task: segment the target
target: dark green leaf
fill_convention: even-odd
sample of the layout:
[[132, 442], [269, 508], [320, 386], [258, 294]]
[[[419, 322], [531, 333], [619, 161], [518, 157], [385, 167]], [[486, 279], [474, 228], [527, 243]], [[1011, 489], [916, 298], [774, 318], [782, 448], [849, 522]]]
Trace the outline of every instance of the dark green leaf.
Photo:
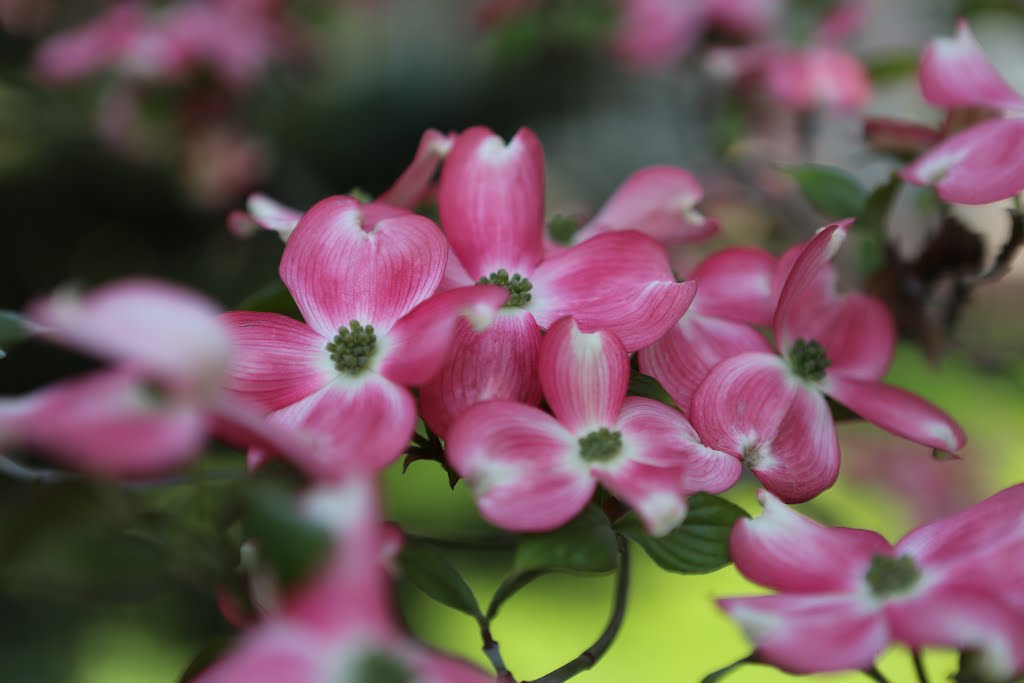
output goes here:
[[908, 77], [915, 74], [918, 66], [918, 53], [914, 52], [897, 52], [875, 56], [866, 60], [865, 64], [872, 81], [877, 82]]
[[285, 486], [265, 481], [255, 481], [245, 494], [246, 513], [244, 519], [246, 535], [258, 539], [261, 556], [267, 560], [285, 586], [297, 585], [310, 575], [325, 559], [330, 549], [331, 541], [327, 531], [306, 518], [296, 509], [292, 493]]
[[663, 537], [654, 538], [647, 534], [639, 518], [632, 511], [617, 521], [616, 528], [643, 548], [655, 563], [668, 571], [690, 574], [699, 574], [711, 572], [729, 564], [728, 540], [733, 526], [738, 519], [747, 516], [743, 509], [722, 498], [708, 494], [698, 493], [689, 497], [689, 510], [684, 523]]
[[32, 334], [30, 325], [20, 316], [12, 311], [0, 310], [0, 358], [4, 358], [8, 350], [15, 345], [29, 338]]
[[782, 170], [795, 179], [803, 195], [812, 206], [825, 217], [831, 219], [840, 219], [859, 215], [863, 209], [868, 195], [858, 180], [844, 170], [835, 167], [813, 164], [800, 166], [783, 166]]
[[646, 375], [634, 370], [630, 376], [628, 390], [629, 395], [649, 398], [666, 404], [672, 407], [677, 407], [675, 402], [668, 393], [657, 380], [653, 377]]
[[263, 287], [243, 300], [238, 306], [238, 310], [279, 313], [300, 320], [302, 319], [301, 314], [290, 293], [282, 282], [277, 281]]
[[890, 207], [903, 183], [898, 176], [894, 173], [889, 181], [875, 188], [867, 198], [862, 211], [857, 218], [856, 227], [858, 234], [861, 238], [861, 257], [863, 274], [871, 274], [882, 268], [886, 260], [886, 226]]
[[618, 551], [614, 532], [606, 516], [596, 506], [590, 505], [578, 516], [559, 529], [548, 533], [524, 535], [517, 548], [513, 565], [513, 574], [540, 571], [559, 571], [585, 573], [600, 573], [614, 570], [618, 565]]
[[428, 596], [441, 603], [469, 615], [483, 623], [484, 619], [476, 599], [468, 585], [459, 573], [439, 549], [426, 543], [407, 541], [399, 557], [399, 565], [403, 576], [409, 580]]
[[710, 674], [703, 679], [700, 683], [716, 683], [721, 680], [730, 673], [741, 666], [749, 663], [756, 662], [756, 655], [752, 654]]
[[846, 421], [860, 421], [864, 419], [853, 411], [839, 403], [830, 397], [826, 397], [827, 403], [832, 414], [833, 420], [837, 422]]
[[179, 683], [190, 683], [195, 680], [208, 668], [215, 662], [222, 657], [233, 643], [233, 639], [228, 637], [218, 637], [206, 644], [193, 658], [179, 679]]

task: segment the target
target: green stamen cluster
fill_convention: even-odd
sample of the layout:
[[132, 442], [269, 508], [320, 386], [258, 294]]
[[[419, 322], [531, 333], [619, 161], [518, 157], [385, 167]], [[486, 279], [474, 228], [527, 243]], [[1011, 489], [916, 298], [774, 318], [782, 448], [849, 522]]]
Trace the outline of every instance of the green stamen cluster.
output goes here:
[[360, 658], [353, 672], [354, 678], [345, 678], [343, 683], [411, 683], [414, 679], [413, 673], [404, 662], [385, 652], [377, 651], [371, 651]]
[[522, 307], [531, 301], [532, 297], [530, 291], [533, 287], [531, 282], [517, 273], [510, 276], [507, 270], [501, 269], [485, 277], [480, 278], [479, 284], [499, 285], [509, 291], [510, 295], [503, 307]]
[[883, 598], [906, 592], [914, 586], [920, 577], [920, 572], [910, 556], [905, 555], [898, 557], [877, 554], [872, 557], [870, 566], [866, 576], [867, 582], [876, 597]]
[[341, 327], [333, 340], [326, 345], [326, 349], [330, 354], [331, 359], [339, 372], [351, 375], [357, 375], [366, 370], [376, 349], [376, 337], [372, 325], [362, 326], [357, 320], [352, 320], [347, 328]]
[[618, 455], [622, 448], [622, 438], [621, 433], [603, 427], [579, 439], [580, 455], [586, 462], [606, 462]]
[[825, 371], [832, 364], [821, 344], [813, 340], [798, 339], [794, 343], [789, 353], [789, 363], [794, 373], [801, 378], [810, 381], [821, 381], [825, 376]]

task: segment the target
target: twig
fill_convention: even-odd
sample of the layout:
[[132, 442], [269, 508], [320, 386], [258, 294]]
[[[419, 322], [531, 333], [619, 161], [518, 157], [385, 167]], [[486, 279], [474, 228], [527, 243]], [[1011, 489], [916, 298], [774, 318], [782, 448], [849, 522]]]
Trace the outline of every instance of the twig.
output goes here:
[[628, 549], [625, 539], [621, 535], [617, 537], [620, 560], [620, 568], [616, 583], [615, 601], [611, 617], [603, 632], [594, 644], [574, 659], [558, 669], [531, 682], [532, 683], [561, 683], [593, 667], [609, 649], [617, 634], [624, 618], [627, 601], [630, 571]]
[[924, 666], [920, 650], [916, 649], [911, 650], [916, 673], [920, 683], [929, 683], [928, 677]]
[[891, 683], [877, 668], [873, 666], [872, 668], [863, 670], [863, 672], [871, 678], [879, 683]]

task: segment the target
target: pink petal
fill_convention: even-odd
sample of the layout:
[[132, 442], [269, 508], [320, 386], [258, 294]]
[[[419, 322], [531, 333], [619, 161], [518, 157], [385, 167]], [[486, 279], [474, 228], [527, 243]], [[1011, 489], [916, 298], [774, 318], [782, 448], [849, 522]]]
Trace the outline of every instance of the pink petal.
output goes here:
[[278, 424], [307, 430], [317, 438], [318, 446], [289, 458], [313, 478], [335, 480], [349, 472], [370, 472], [382, 469], [404, 452], [414, 432], [416, 420], [415, 402], [408, 390], [382, 377], [373, 377], [349, 383], [342, 377], [299, 402], [271, 414], [270, 419]]
[[558, 528], [581, 511], [594, 492], [595, 484], [584, 465], [575, 454], [577, 449], [576, 439], [553, 417], [534, 407], [502, 401], [489, 401], [475, 406], [463, 414], [451, 428], [445, 445], [449, 463], [471, 486], [482, 515], [496, 526], [518, 532], [538, 532]]
[[861, 584], [875, 554], [891, 554], [892, 548], [886, 540], [875, 532], [858, 529], [824, 526], [792, 509], [764, 490], [758, 492], [758, 498], [765, 510], [756, 519], [741, 519], [734, 528], [730, 538], [730, 554], [739, 571], [747, 578], [757, 584], [787, 593], [855, 592]]
[[260, 227], [266, 230], [278, 233], [282, 240], [286, 241], [301, 219], [303, 212], [288, 206], [262, 193], [254, 193], [249, 195], [246, 201], [246, 210], [253, 221]]
[[888, 308], [880, 300], [853, 292], [835, 301], [828, 312], [821, 312], [819, 319], [820, 326], [819, 330], [807, 329], [806, 336], [821, 343], [831, 363], [830, 371], [843, 376], [867, 380], [877, 380], [884, 376], [890, 367], [897, 339], [897, 334], [895, 322]]
[[471, 286], [452, 290], [436, 295], [426, 300], [397, 322], [387, 336], [387, 350], [380, 369], [381, 374], [401, 385], [422, 385], [436, 375], [448, 359], [459, 322], [465, 318], [476, 331], [481, 331], [491, 324], [508, 297], [508, 291], [498, 286]]
[[664, 67], [672, 64], [691, 49], [704, 27], [706, 20], [706, 3], [700, 1], [682, 2], [675, 0], [633, 0], [622, 4], [623, 13], [619, 20], [611, 48], [617, 57], [632, 66], [640, 68]]
[[139, 375], [124, 368], [97, 372], [49, 386], [21, 398], [0, 400], [0, 444], [25, 444], [53, 456], [72, 469], [111, 478], [136, 478], [164, 474], [184, 466], [198, 454], [206, 439], [206, 419], [195, 405], [156, 393]]
[[824, 284], [823, 277], [836, 253], [845, 240], [851, 220], [831, 224], [820, 230], [814, 238], [807, 243], [785, 281], [773, 321], [773, 328], [779, 349], [786, 355], [796, 339], [805, 337], [800, 322], [807, 309], [823, 300], [822, 288]]
[[54, 83], [68, 83], [84, 78], [101, 69], [107, 68], [117, 61], [133, 36], [142, 31], [145, 20], [144, 13], [140, 7], [128, 4], [115, 6], [92, 21], [81, 26], [58, 34], [44, 41], [36, 52], [34, 68], [41, 78]]
[[1024, 119], [995, 119], [983, 122], [946, 139], [903, 169], [900, 174], [905, 181], [920, 185], [934, 185], [940, 197], [946, 202], [966, 204], [987, 204], [1014, 196], [1024, 189]]
[[434, 178], [443, 160], [450, 150], [456, 139], [454, 134], [444, 134], [434, 129], [428, 129], [422, 136], [413, 160], [392, 186], [378, 197], [379, 202], [412, 209], [427, 198], [431, 190]]
[[1024, 108], [1024, 99], [1010, 88], [990, 62], [972, 32], [967, 21], [960, 19], [957, 23], [955, 36], [934, 38], [923, 49], [920, 58], [918, 76], [922, 94], [929, 103], [945, 108], [962, 107], [984, 107], [998, 109]]
[[944, 412], [930, 403], [902, 389], [871, 381], [866, 381], [845, 377], [829, 372], [825, 389], [828, 394], [865, 419], [893, 434], [943, 451], [954, 452], [965, 446], [966, 437], [961, 427]]
[[429, 219], [409, 213], [372, 222], [379, 208], [360, 205], [351, 198], [338, 196], [322, 200], [306, 212], [286, 245], [280, 267], [280, 274], [309, 325], [327, 339], [333, 338], [341, 326], [347, 326], [351, 320], [373, 325], [378, 333], [387, 332], [395, 322], [436, 291], [445, 267], [447, 248], [443, 235]]
[[70, 347], [108, 359], [128, 362], [156, 374], [169, 384], [208, 388], [217, 385], [228, 366], [230, 339], [218, 320], [219, 311], [211, 300], [176, 285], [148, 279], [125, 279], [97, 287], [85, 294], [65, 289], [30, 305], [27, 315], [30, 321], [44, 328], [53, 338]]
[[546, 329], [561, 317], [572, 316], [584, 331], [603, 329], [616, 334], [629, 352], [651, 345], [675, 325], [693, 300], [697, 287], [695, 282], [676, 283], [664, 248], [651, 238], [632, 231], [622, 231], [603, 234], [548, 258], [539, 266], [531, 279], [534, 285], [533, 296], [529, 309], [541, 327]]
[[886, 623], [878, 609], [857, 596], [837, 595], [773, 595], [720, 600], [719, 604], [743, 629], [754, 645], [759, 659], [789, 672], [803, 674], [868, 668], [889, 642], [890, 638]]
[[921, 596], [888, 604], [886, 610], [894, 639], [913, 648], [934, 647], [947, 647], [963, 650], [978, 650], [981, 654], [981, 665], [993, 680], [1007, 680], [1024, 669], [1024, 619], [996, 596], [984, 590], [974, 590], [960, 586], [952, 586], [929, 591]]
[[578, 243], [603, 232], [632, 229], [647, 234], [665, 245], [683, 244], [707, 238], [719, 231], [717, 222], [702, 215], [695, 208], [703, 197], [703, 189], [691, 173], [681, 168], [670, 166], [651, 166], [635, 172], [623, 182], [595, 216], [573, 236], [573, 243]]
[[696, 433], [681, 415], [662, 403], [639, 397], [626, 398], [616, 429], [623, 435], [625, 455], [605, 467], [595, 466], [592, 471], [599, 480], [636, 510], [650, 533], [662, 536], [683, 521], [687, 509], [685, 495], [697, 491], [720, 492], [730, 487], [739, 478], [742, 468], [740, 462], [731, 456], [703, 447]]
[[710, 0], [708, 9], [711, 19], [714, 23], [723, 27], [732, 34], [742, 37], [754, 37], [771, 32], [775, 27], [782, 14], [783, 6], [783, 0]]
[[877, 117], [868, 117], [865, 122], [864, 137], [867, 143], [875, 150], [902, 154], [910, 153], [917, 154], [937, 143], [941, 138], [940, 133], [935, 128], [916, 123], [893, 119]]
[[527, 128], [520, 129], [508, 144], [486, 127], [473, 127], [460, 134], [445, 161], [439, 188], [439, 208], [441, 223], [455, 252], [472, 278], [478, 279], [503, 268], [528, 277], [543, 255], [542, 238], [544, 226], [544, 164], [543, 149], [535, 134]]
[[827, 11], [819, 21], [814, 33], [814, 42], [829, 44], [837, 44], [853, 38], [856, 33], [862, 29], [868, 20], [868, 14], [872, 8], [869, 0], [842, 0]]
[[1018, 484], [994, 495], [962, 512], [930, 523], [911, 532], [900, 541], [897, 547], [899, 552], [912, 555], [921, 566], [936, 567], [948, 565], [998, 547], [1014, 537], [1024, 537], [1024, 484]]
[[717, 251], [699, 264], [689, 276], [699, 282], [699, 290], [693, 306], [705, 315], [761, 326], [770, 326], [776, 302], [772, 298], [772, 282], [776, 261], [769, 253], [760, 249], [745, 247], [734, 247]]
[[594, 428], [613, 425], [618, 417], [628, 387], [630, 370], [628, 355], [618, 338], [606, 331], [583, 333], [572, 318], [563, 318], [554, 324], [542, 340], [539, 358], [539, 375], [545, 397], [555, 417], [574, 434], [582, 434]]
[[420, 409], [422, 418], [434, 432], [444, 437], [454, 420], [471, 406], [482, 401], [493, 400], [515, 401], [536, 405], [542, 397], [537, 368], [541, 336], [536, 323], [531, 315], [522, 311], [501, 314], [486, 331], [476, 332], [468, 322], [459, 321], [448, 360], [439, 374], [420, 388]]
[[235, 647], [227, 656], [216, 662], [195, 679], [195, 683], [280, 683], [285, 680], [291, 683], [322, 683], [324, 648], [320, 644], [321, 639], [303, 629], [277, 622], [269, 622], [246, 635], [239, 646]]
[[417, 658], [414, 667], [418, 675], [416, 683], [492, 683], [494, 678], [485, 674], [469, 663], [435, 653], [426, 653], [421, 657]]
[[859, 59], [850, 53], [828, 46], [816, 46], [807, 49], [781, 51], [768, 62], [764, 76], [767, 88], [772, 95], [787, 106], [797, 110], [808, 110], [827, 108], [843, 111], [856, 111], [866, 106], [870, 102], [872, 87], [867, 70]]
[[282, 408], [313, 393], [334, 379], [338, 374], [326, 348], [327, 340], [307, 326], [286, 316], [272, 313], [238, 311], [224, 314], [221, 318], [236, 347], [230, 371], [224, 382], [225, 388], [234, 395], [269, 412]]
[[[657, 379], [685, 414], [690, 414], [692, 397], [697, 388], [714, 366], [723, 360], [743, 353], [752, 352], [772, 353], [771, 347], [761, 334], [747, 325], [704, 316], [691, 309], [667, 334], [650, 346], [640, 350], [638, 356], [640, 371]], [[703, 291], [699, 289], [696, 301], [700, 301]]]
[[793, 378], [784, 362], [776, 356], [759, 353], [747, 353], [724, 361], [715, 367], [694, 394], [691, 409], [691, 421], [706, 445], [743, 460], [771, 492], [790, 503], [807, 501], [831, 486], [837, 478], [839, 466], [839, 452], [830, 410], [822, 394]]

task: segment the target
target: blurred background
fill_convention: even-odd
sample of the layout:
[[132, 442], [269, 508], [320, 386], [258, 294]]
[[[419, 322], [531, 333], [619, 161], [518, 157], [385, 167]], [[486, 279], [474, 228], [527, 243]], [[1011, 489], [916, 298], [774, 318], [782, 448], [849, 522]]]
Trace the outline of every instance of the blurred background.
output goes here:
[[[547, 151], [548, 216], [587, 217], [623, 179], [642, 166], [667, 162], [693, 171], [707, 191], [700, 210], [722, 222], [718, 237], [672, 251], [680, 273], [717, 248], [733, 244], [761, 245], [775, 252], [809, 236], [829, 218], [805, 200], [779, 165], [812, 162], [842, 167], [870, 191], [901, 163], [864, 143], [864, 116], [888, 116], [937, 126], [944, 116], [921, 101], [914, 76], [918, 51], [928, 37], [951, 34], [955, 18], [964, 15], [1007, 80], [1024, 90], [1024, 2], [945, 0], [856, 2], [859, 14], [823, 39], [821, 17], [841, 4], [818, 0], [780, 1], [771, 25], [744, 27], [726, 19], [665, 37], [651, 24], [630, 28], [630, 2], [606, 0], [196, 0], [120, 4], [86, 0], [0, 0], [0, 309], [21, 309], [32, 297], [69, 282], [88, 285], [124, 275], [149, 274], [193, 285], [231, 308], [276, 281], [282, 242], [267, 232], [243, 240], [228, 231], [225, 217], [257, 189], [300, 209], [332, 193], [382, 193], [411, 161], [423, 130], [455, 131], [482, 123], [509, 137], [522, 125], [536, 130]], [[232, 516], [244, 465], [240, 455], [215, 445], [195, 476], [172, 486], [122, 489], [82, 482], [43, 485], [0, 479], [0, 680], [11, 683], [173, 683], [203, 651], [212, 652], [236, 631], [222, 616], [211, 587], [231, 575], [239, 558], [230, 535], [209, 521]], [[840, 426], [844, 459], [839, 484], [803, 509], [824, 523], [875, 528], [894, 540], [917, 523], [953, 512], [1024, 478], [1024, 375], [1020, 272], [1011, 265], [1002, 279], [972, 283], [955, 325], [937, 324], [927, 335], [911, 323], [889, 379], [939, 404], [962, 422], [971, 440], [961, 460], [941, 461], [868, 425]], [[731, 568], [697, 578], [664, 573], [635, 551], [636, 570], [625, 625], [609, 655], [579, 681], [693, 681], [749, 653], [742, 635], [714, 607], [714, 598], [757, 591]], [[611, 577], [552, 576], [531, 584], [505, 606], [493, 629], [510, 668], [520, 680], [539, 677], [579, 654], [602, 629], [611, 605]], [[808, 103], [750, 78], [732, 48], [804, 49], [825, 39], [860, 59], [873, 87], [849, 101], [822, 95]], [[489, 533], [461, 484], [451, 491], [438, 465], [424, 461], [386, 474], [390, 516], [410, 531], [434, 537], [469, 538]], [[418, 638], [484, 664], [474, 622], [401, 584], [402, 614]], [[27, 343], [0, 361], [0, 394], [17, 394], [88, 367], [89, 361], [41, 343]], [[901, 191], [883, 233], [909, 259], [940, 223], [919, 192]], [[452, 550], [448, 553], [486, 602], [509, 566], [508, 550]], [[880, 263], [878, 239], [857, 233], [843, 276], [850, 286], [864, 286]], [[990, 210], [963, 219], [991, 253], [1006, 239], [1007, 214]], [[895, 650], [880, 665], [895, 682], [911, 677], [909, 653]], [[737, 683], [796, 679], [753, 665], [729, 675]], [[936, 681], [955, 670], [955, 656], [931, 651], [925, 661]], [[756, 514], [753, 483], [747, 481], [725, 496]], [[862, 673], [805, 680], [863, 681]]]

